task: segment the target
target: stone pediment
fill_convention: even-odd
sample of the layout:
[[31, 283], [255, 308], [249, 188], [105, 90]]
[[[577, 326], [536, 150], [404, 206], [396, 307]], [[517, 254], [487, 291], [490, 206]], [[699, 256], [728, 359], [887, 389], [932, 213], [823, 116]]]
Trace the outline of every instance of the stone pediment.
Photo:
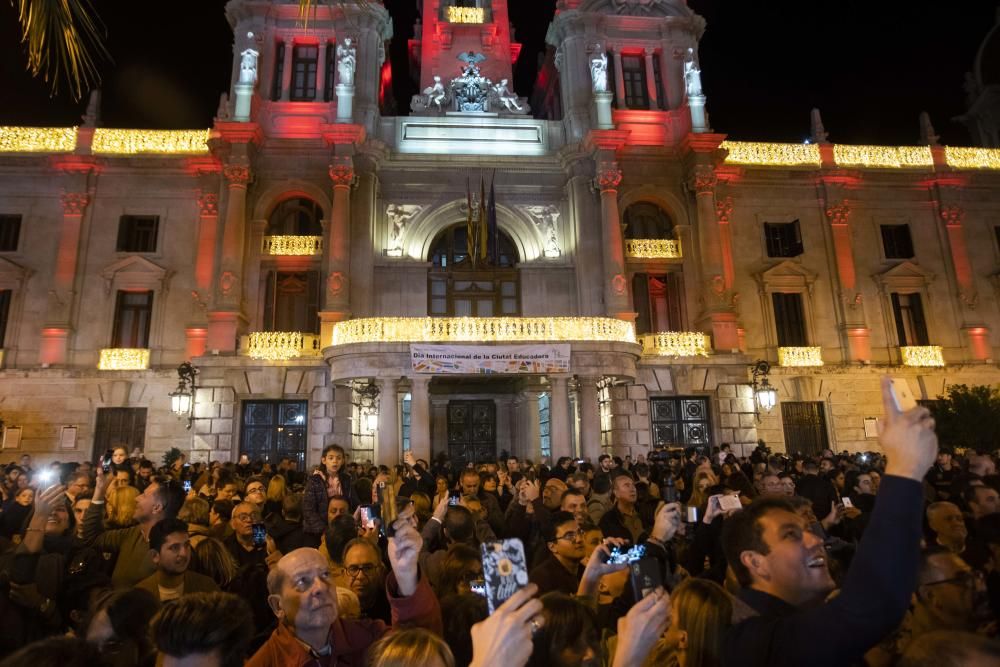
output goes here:
[[0, 257], [0, 286], [20, 289], [25, 281], [33, 275], [33, 271], [5, 258]]
[[935, 277], [933, 273], [924, 269], [912, 261], [904, 261], [879, 274], [874, 275], [875, 280], [884, 287], [895, 289], [903, 288], [916, 289], [921, 289], [932, 283]]
[[672, 16], [690, 18], [696, 14], [685, 3], [675, 0], [583, 0], [579, 5], [579, 10], [587, 12], [606, 12], [622, 15], [645, 16]]
[[168, 291], [169, 281], [172, 276], [173, 272], [143, 257], [133, 255], [117, 261], [104, 268], [101, 272], [101, 276], [105, 284], [105, 293], [110, 294], [112, 287], [116, 282], [122, 287], [139, 287], [158, 288], [165, 292]]
[[790, 260], [785, 260], [758, 274], [757, 279], [763, 289], [767, 292], [775, 292], [806, 289], [811, 293], [815, 282], [817, 278], [817, 274], [810, 271], [798, 263]]

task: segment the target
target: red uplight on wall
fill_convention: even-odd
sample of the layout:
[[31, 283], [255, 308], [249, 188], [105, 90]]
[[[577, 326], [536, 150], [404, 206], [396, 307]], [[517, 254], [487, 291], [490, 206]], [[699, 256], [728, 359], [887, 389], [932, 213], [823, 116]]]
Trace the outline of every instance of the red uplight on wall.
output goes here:
[[388, 60], [383, 63], [380, 76], [380, 83], [379, 100], [380, 106], [384, 107], [387, 97], [392, 94], [392, 71], [391, 64]]

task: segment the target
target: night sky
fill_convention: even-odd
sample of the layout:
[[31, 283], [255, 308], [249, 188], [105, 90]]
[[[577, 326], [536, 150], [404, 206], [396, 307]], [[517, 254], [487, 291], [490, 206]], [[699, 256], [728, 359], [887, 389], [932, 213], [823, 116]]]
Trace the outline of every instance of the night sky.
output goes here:
[[[809, 109], [820, 107], [831, 141], [845, 143], [916, 144], [918, 139], [918, 113], [927, 110], [943, 143], [966, 146], [970, 141], [963, 126], [951, 120], [964, 111], [963, 77], [972, 67], [978, 47], [996, 19], [997, 1], [967, 0], [952, 5], [896, 0], [843, 0], [839, 2], [792, 0], [690, 0], [689, 4], [709, 22], [699, 50], [712, 127], [738, 140], [803, 141], [809, 134]], [[107, 45], [115, 61], [102, 64], [103, 86], [102, 121], [108, 127], [197, 128], [210, 126], [221, 92], [228, 89], [232, 35], [223, 13], [226, 0], [180, 0], [154, 4], [97, 0], [95, 4], [107, 28]], [[19, 45], [15, 11], [9, 2], [0, 2], [0, 96], [0, 125], [77, 125], [86, 102], [74, 103], [64, 95], [51, 99], [46, 85], [25, 73], [23, 51]], [[528, 96], [556, 0], [510, 0], [511, 19], [524, 49], [514, 77], [518, 93]], [[397, 73], [393, 81], [400, 109], [408, 109], [410, 96], [415, 90], [406, 73], [406, 41], [412, 34], [417, 0], [385, 0], [396, 25], [391, 52]]]

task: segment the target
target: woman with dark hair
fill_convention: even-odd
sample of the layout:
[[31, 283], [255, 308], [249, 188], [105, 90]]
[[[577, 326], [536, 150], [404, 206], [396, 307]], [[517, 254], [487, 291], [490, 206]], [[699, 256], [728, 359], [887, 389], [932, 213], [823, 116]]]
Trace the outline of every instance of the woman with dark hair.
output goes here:
[[327, 511], [330, 498], [337, 496], [344, 497], [348, 500], [352, 512], [360, 503], [355, 492], [352, 477], [344, 469], [346, 458], [345, 450], [338, 445], [328, 445], [322, 452], [321, 464], [307, 479], [303, 502], [303, 530], [307, 544], [314, 547], [318, 546], [327, 527]]
[[549, 593], [541, 597], [543, 622], [533, 638], [533, 651], [527, 667], [597, 667], [602, 664], [600, 638], [595, 611], [579, 600], [561, 593]]
[[465, 544], [455, 543], [449, 547], [442, 563], [435, 591], [439, 599], [443, 599], [449, 596], [466, 594], [471, 592], [471, 584], [483, 576], [481, 557], [479, 550]]

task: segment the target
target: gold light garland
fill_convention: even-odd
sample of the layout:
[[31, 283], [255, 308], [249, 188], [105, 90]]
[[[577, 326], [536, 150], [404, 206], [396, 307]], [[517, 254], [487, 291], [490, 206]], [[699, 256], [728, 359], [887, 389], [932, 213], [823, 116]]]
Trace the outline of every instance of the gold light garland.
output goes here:
[[874, 168], [893, 168], [934, 167], [933, 156], [929, 146], [907, 146], [901, 147], [866, 145], [838, 145], [834, 145], [834, 153], [835, 161], [838, 166]]
[[725, 163], [730, 164], [737, 164], [771, 166], [821, 166], [821, 158], [818, 145], [811, 144], [723, 141], [720, 147], [728, 151]]
[[149, 154], [208, 154], [209, 129], [176, 131], [97, 128], [93, 134], [92, 153], [99, 154], [130, 155]]
[[1000, 149], [991, 148], [961, 147], [945, 147], [945, 154], [947, 165], [957, 169], [1000, 169]]
[[484, 8], [452, 6], [448, 8], [448, 21], [452, 23], [477, 24], [482, 24], [485, 20], [485, 12]]
[[67, 153], [75, 150], [77, 141], [76, 127], [57, 128], [0, 126], [0, 152], [28, 153], [33, 152], [56, 153]]
[[139, 348], [109, 348], [100, 350], [98, 369], [103, 371], [120, 370], [145, 370], [149, 368], [150, 350]]
[[779, 366], [786, 367], [816, 367], [824, 365], [820, 347], [778, 347], [778, 358]]
[[625, 255], [631, 258], [644, 259], [682, 259], [681, 240], [661, 239], [625, 239]]
[[519, 342], [542, 341], [590, 341], [636, 343], [633, 324], [618, 319], [595, 317], [520, 318], [514, 317], [482, 318], [416, 318], [368, 318], [345, 321], [334, 325], [332, 344], [415, 342]]
[[253, 332], [241, 338], [241, 352], [252, 359], [272, 361], [283, 361], [302, 356], [313, 356], [319, 352], [319, 341], [317, 336], [298, 332]]
[[706, 334], [699, 332], [660, 332], [641, 336], [643, 354], [659, 356], [678, 357], [709, 356], [710, 343], [709, 338]]
[[307, 256], [318, 255], [322, 253], [322, 236], [303, 236], [283, 235], [281, 236], [265, 236], [263, 253], [267, 255], [280, 256]]
[[920, 367], [941, 367], [945, 366], [942, 349], [940, 346], [905, 346], [901, 348], [903, 366]]

